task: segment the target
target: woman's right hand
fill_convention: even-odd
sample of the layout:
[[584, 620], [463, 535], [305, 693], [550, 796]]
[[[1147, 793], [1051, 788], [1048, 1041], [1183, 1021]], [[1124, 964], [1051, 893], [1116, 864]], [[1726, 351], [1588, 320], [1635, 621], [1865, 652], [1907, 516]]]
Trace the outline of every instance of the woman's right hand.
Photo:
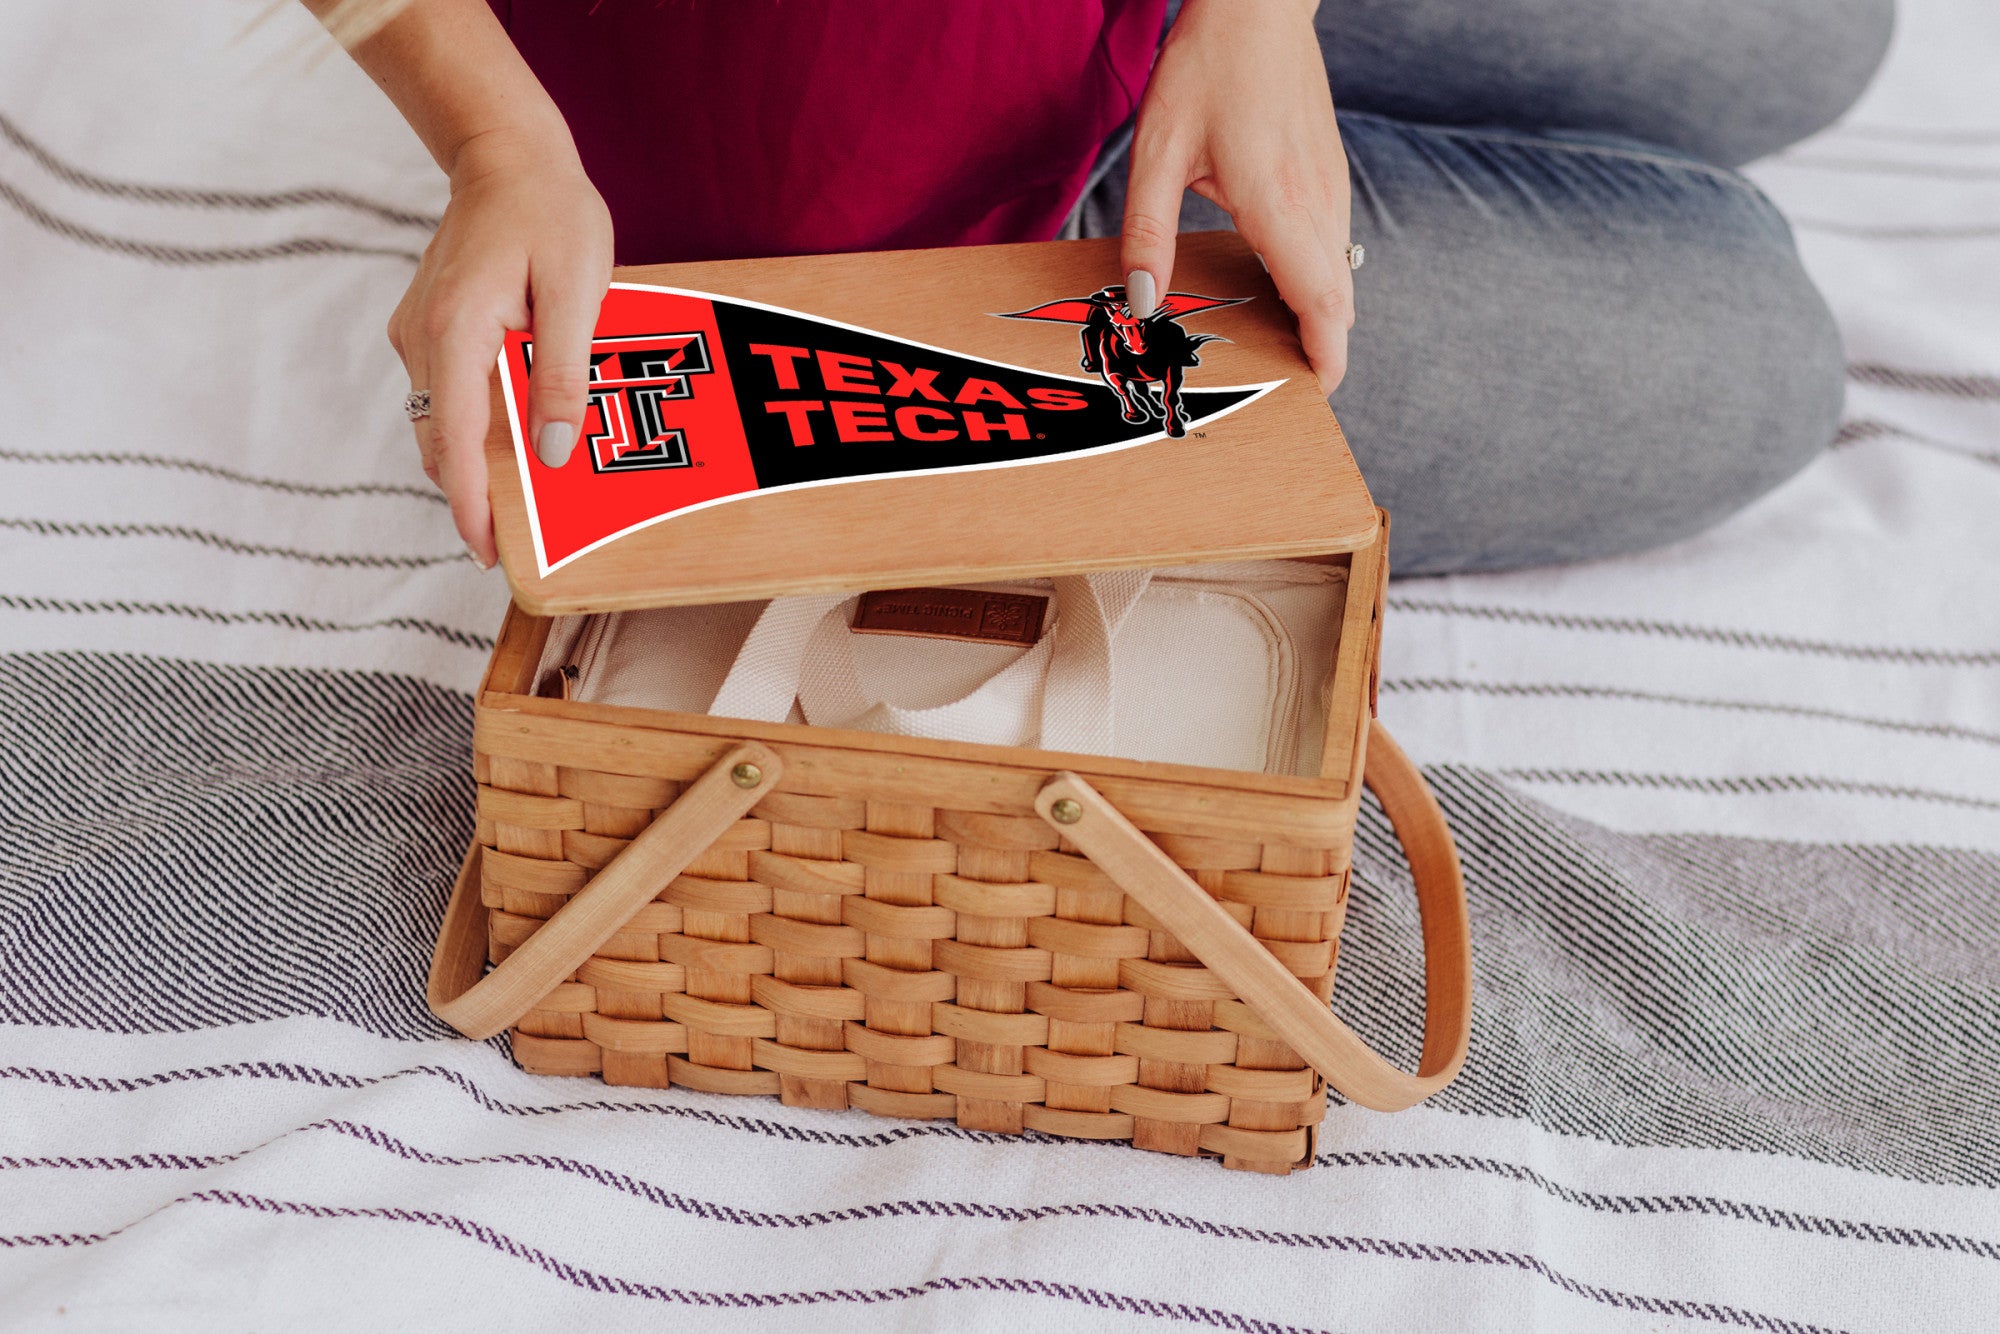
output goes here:
[[450, 203], [406, 293], [388, 323], [388, 338], [405, 364], [412, 390], [429, 390], [432, 415], [413, 423], [425, 474], [444, 491], [469, 554], [484, 569], [497, 559], [487, 487], [485, 439], [489, 423], [489, 384], [505, 331], [530, 330], [535, 336], [527, 406], [529, 437], [544, 463], [559, 467], [577, 443], [586, 404], [590, 341], [609, 280], [613, 253], [610, 215], [568, 141], [539, 143], [503, 130], [476, 135], [458, 146], [449, 167]]

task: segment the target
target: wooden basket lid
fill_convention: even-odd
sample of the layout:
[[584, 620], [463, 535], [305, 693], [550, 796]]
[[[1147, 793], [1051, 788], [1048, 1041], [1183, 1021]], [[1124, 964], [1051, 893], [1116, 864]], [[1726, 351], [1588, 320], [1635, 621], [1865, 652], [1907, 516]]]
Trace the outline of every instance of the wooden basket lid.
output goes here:
[[[1112, 240], [621, 268], [599, 319], [584, 437], [562, 469], [543, 466], [525, 440], [530, 339], [510, 334], [496, 378], [487, 448], [499, 551], [516, 600], [533, 613], [554, 614], [1075, 573], [1112, 568], [1337, 553], [1370, 544], [1378, 515], [1269, 279], [1247, 245], [1231, 232], [1182, 237], [1166, 319], [1146, 324], [1131, 349], [1117, 290], [1117, 241]], [[1080, 368], [1084, 343], [1109, 343], [1113, 368], [1128, 371], [1136, 423], [1107, 377]], [[1185, 360], [1178, 439], [1161, 419], [1160, 374]]]

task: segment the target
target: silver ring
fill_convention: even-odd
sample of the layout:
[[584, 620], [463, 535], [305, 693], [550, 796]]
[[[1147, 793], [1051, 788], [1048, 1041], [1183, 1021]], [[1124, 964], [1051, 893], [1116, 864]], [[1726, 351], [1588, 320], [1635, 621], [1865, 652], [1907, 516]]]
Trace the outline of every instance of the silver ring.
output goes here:
[[431, 396], [429, 390], [411, 391], [406, 397], [403, 404], [406, 415], [413, 422], [429, 417], [431, 413]]
[[1346, 255], [1350, 270], [1359, 270], [1365, 262], [1366, 256], [1365, 247], [1359, 244], [1351, 244], [1346, 247]]

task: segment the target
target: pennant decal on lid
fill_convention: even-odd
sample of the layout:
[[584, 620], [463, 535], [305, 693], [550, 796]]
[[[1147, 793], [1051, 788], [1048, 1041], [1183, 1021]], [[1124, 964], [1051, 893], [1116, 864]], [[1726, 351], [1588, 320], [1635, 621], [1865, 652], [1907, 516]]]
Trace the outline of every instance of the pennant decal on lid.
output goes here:
[[1019, 466], [1128, 448], [1187, 433], [1254, 400], [1281, 383], [1191, 389], [1182, 380], [1209, 335], [1187, 333], [1177, 320], [1238, 301], [1170, 293], [1148, 319], [1133, 318], [1118, 287], [1006, 316], [1081, 325], [1081, 366], [1092, 378], [1062, 376], [973, 357], [781, 308], [680, 289], [614, 283], [604, 301], [592, 345], [587, 406], [579, 445], [563, 468], [549, 468], [530, 449], [526, 433], [527, 385], [535, 350], [528, 334], [509, 333], [501, 354], [502, 387], [541, 575], [618, 538], [681, 513], [776, 491], [890, 477]]

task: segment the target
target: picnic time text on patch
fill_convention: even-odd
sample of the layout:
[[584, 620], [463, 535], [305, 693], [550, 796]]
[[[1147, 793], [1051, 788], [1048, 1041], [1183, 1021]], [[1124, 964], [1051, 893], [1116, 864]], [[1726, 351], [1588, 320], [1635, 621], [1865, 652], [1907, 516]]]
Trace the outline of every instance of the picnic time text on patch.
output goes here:
[[1168, 437], [1177, 439], [1267, 393], [1275, 384], [1191, 388], [1184, 379], [1207, 335], [1188, 335], [1175, 320], [1249, 299], [1171, 295], [1151, 321], [1132, 320], [1119, 288], [1014, 313], [1011, 318], [1065, 321], [1083, 326], [1081, 366], [1095, 378], [1058, 375], [949, 351], [780, 307], [683, 289], [615, 283], [605, 298], [590, 355], [588, 398], [580, 446], [560, 469], [543, 465], [527, 441], [527, 386], [537, 349], [528, 334], [509, 334], [502, 355], [502, 383], [540, 571], [544, 576], [593, 549], [675, 515], [768, 492], [871, 479], [1011, 467], [1118, 450]]
[[886, 634], [1029, 646], [1040, 639], [1049, 599], [1043, 595], [1005, 593], [953, 588], [925, 588], [863, 592], [851, 627], [855, 633]]

